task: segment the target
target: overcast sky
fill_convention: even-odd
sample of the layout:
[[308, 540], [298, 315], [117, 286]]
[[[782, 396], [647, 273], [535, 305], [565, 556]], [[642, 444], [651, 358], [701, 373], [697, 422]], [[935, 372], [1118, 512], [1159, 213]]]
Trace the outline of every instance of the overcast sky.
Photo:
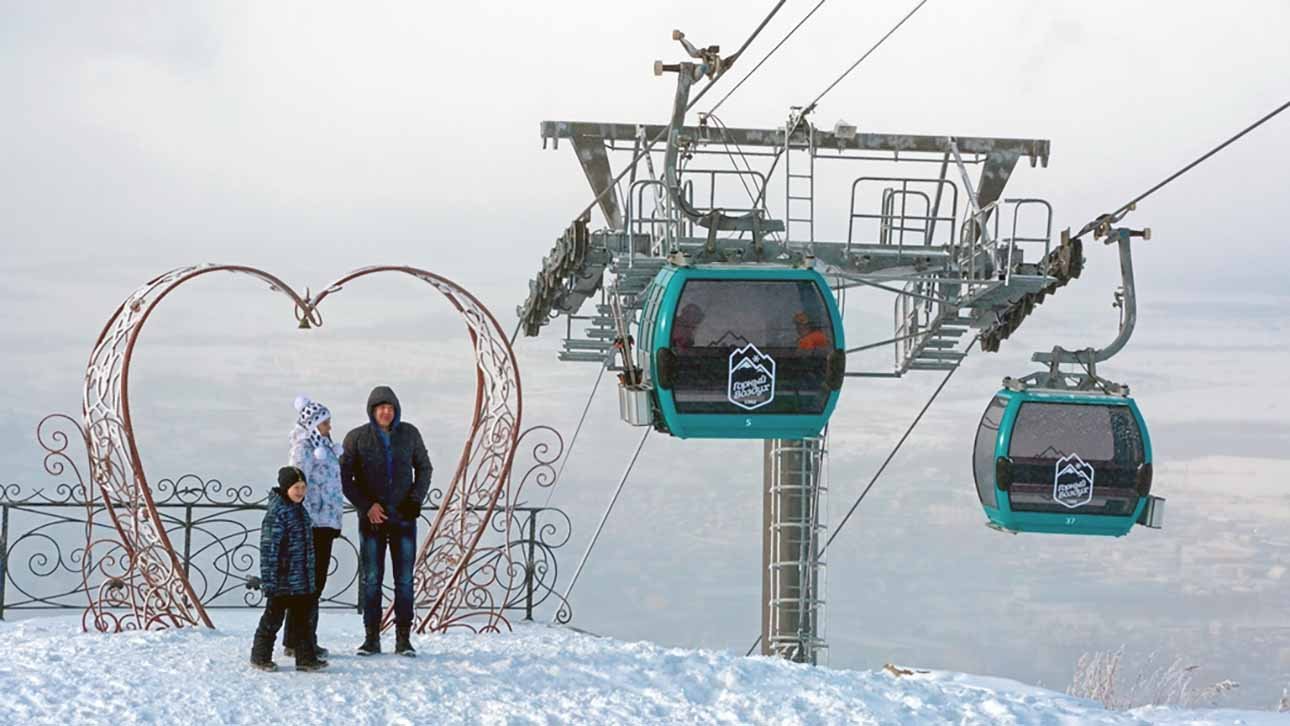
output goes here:
[[[772, 2], [572, 2], [424, 5], [413, 3], [0, 3], [0, 376], [0, 436], [10, 482], [42, 483], [31, 430], [45, 411], [78, 409], [82, 364], [103, 321], [136, 284], [173, 266], [210, 260], [263, 266], [304, 289], [366, 264], [409, 262], [471, 286], [508, 327], [543, 254], [590, 195], [570, 149], [541, 150], [540, 120], [665, 121], [674, 85], [651, 74], [654, 59], [679, 60], [671, 29], [733, 51]], [[1172, 527], [1108, 543], [1026, 539], [1038, 556], [1017, 567], [1015, 540], [986, 531], [965, 471], [972, 428], [1001, 375], [1027, 372], [1029, 352], [1059, 343], [1098, 344], [1114, 335], [1114, 252], [1089, 245], [1089, 274], [1046, 304], [998, 356], [972, 356], [848, 541], [831, 566], [833, 664], [869, 668], [888, 660], [1016, 677], [1060, 688], [1080, 652], [1128, 644], [1204, 660], [1213, 681], [1242, 671], [1244, 704], [1267, 707], [1290, 677], [1285, 532], [1290, 347], [1285, 328], [1290, 116], [1284, 114], [1143, 204], [1129, 221], [1155, 230], [1136, 256], [1143, 307], [1139, 332], [1111, 374], [1132, 382], [1152, 428]], [[1098, 1], [1050, 3], [932, 1], [820, 105], [814, 123], [826, 128], [842, 117], [866, 131], [1048, 138], [1053, 148], [1048, 169], [1018, 168], [1008, 194], [1048, 197], [1060, 229], [1114, 208], [1290, 97], [1290, 4], [1277, 0], [1196, 4]], [[394, 382], [440, 457], [451, 457], [464, 423], [469, 375], [453, 317], [413, 282], [357, 287], [334, 300], [327, 329], [303, 337], [243, 279], [205, 282], [153, 318], [135, 386], [143, 445], [154, 444], [156, 468], [255, 481], [282, 456], [291, 398], [303, 388], [332, 401], [341, 425], [355, 424], [372, 383]], [[653, 441], [580, 589], [582, 625], [612, 635], [743, 650], [756, 634], [760, 506], [758, 460], [748, 444]], [[809, 101], [912, 6], [910, 2], [833, 0], [720, 110], [729, 126], [779, 126], [790, 105]], [[840, 515], [937, 381], [917, 377], [899, 382], [849, 382], [834, 427], [834, 516]], [[636, 433], [616, 425], [612, 396], [603, 396], [555, 503], [569, 507], [580, 537], [588, 535]], [[555, 334], [520, 343], [531, 420], [572, 430], [595, 370], [554, 363]], [[851, 339], [861, 342], [888, 334], [890, 298], [856, 295]], [[740, 67], [745, 70], [814, 3], [791, 0]], [[846, 190], [821, 190], [822, 229], [845, 229]], [[987, 618], [1002, 597], [1036, 615], [1025, 622]], [[1128, 613], [1120, 623], [1088, 616], [1108, 608]]]

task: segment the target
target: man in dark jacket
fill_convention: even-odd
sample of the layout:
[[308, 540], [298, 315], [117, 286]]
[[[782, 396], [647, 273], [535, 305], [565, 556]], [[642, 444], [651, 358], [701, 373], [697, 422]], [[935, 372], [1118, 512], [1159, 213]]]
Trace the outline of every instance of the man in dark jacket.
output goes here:
[[261, 528], [261, 589], [265, 599], [265, 609], [254, 635], [251, 657], [251, 665], [262, 670], [273, 671], [278, 667], [271, 660], [274, 642], [285, 617], [290, 630], [301, 635], [294, 652], [297, 670], [312, 671], [328, 665], [316, 657], [314, 646], [316, 639], [309, 629], [316, 591], [315, 559], [311, 522], [302, 504], [307, 488], [304, 473], [296, 467], [284, 467], [278, 471], [278, 486], [269, 493], [267, 510]]
[[383, 611], [382, 585], [386, 550], [389, 549], [394, 570], [395, 600], [396, 653], [415, 656], [409, 635], [413, 618], [413, 570], [416, 551], [416, 523], [431, 482], [432, 467], [423, 439], [416, 427], [402, 420], [400, 403], [388, 386], [378, 386], [371, 391], [367, 406], [369, 423], [350, 431], [344, 440], [340, 466], [344, 494], [358, 512], [362, 577], [361, 582], [365, 639], [358, 651], [359, 656], [380, 653], [380, 628]]

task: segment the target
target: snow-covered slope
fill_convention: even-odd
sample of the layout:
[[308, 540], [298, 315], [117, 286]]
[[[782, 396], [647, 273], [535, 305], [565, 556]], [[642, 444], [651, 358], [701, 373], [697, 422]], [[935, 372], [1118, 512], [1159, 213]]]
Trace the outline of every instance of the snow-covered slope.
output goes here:
[[[416, 639], [420, 658], [333, 656], [331, 668], [319, 674], [295, 673], [287, 658], [275, 656], [283, 670], [272, 675], [252, 670], [246, 663], [257, 614], [220, 612], [218, 631], [193, 630], [105, 635], [80, 633], [78, 618], [59, 617], [0, 624], [0, 724], [278, 722], [356, 724], [379, 723], [637, 723], [1118, 724], [1266, 724], [1290, 722], [1282, 713], [1146, 709], [1126, 714], [1105, 711], [1096, 704], [1012, 681], [942, 672], [908, 675], [813, 668], [762, 658], [744, 658], [725, 653], [664, 648], [648, 643], [628, 643], [540, 626], [525, 626], [510, 634], [486, 636], [459, 634]], [[361, 640], [357, 616], [323, 614], [321, 644], [346, 653]]]

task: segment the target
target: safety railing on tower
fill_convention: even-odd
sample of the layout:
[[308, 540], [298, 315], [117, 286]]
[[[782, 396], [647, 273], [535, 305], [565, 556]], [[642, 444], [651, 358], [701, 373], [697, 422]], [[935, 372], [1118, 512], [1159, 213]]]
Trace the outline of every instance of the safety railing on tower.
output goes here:
[[[952, 182], [944, 179], [871, 176], [861, 176], [852, 181], [846, 250], [849, 255], [854, 244], [874, 241], [886, 245], [894, 244], [902, 253], [906, 244], [924, 246], [930, 246], [937, 242], [937, 230], [942, 228], [944, 244], [952, 244], [958, 216], [958, 187]], [[857, 211], [857, 199], [872, 185], [880, 186], [881, 195], [878, 211]], [[857, 220], [870, 222], [877, 227], [872, 238], [857, 239]], [[942, 213], [941, 208], [947, 190], [949, 195], [949, 211]]]

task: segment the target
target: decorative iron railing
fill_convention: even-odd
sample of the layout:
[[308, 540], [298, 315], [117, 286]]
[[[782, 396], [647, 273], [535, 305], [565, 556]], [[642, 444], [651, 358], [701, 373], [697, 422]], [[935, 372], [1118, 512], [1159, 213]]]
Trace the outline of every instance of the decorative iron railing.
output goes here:
[[[90, 509], [82, 485], [62, 483], [50, 490], [38, 489], [26, 494], [17, 483], [0, 487], [0, 618], [28, 610], [84, 610], [88, 595], [82, 574], [88, 534], [113, 531], [110, 519], [102, 515], [101, 503]], [[227, 486], [220, 481], [191, 474], [159, 481], [154, 490], [156, 509], [196, 595], [206, 609], [255, 608], [264, 602], [259, 586], [259, 530], [266, 507], [267, 487]], [[511, 518], [494, 516], [467, 570], [474, 572], [496, 569], [501, 558], [523, 567], [517, 587], [509, 590], [503, 609], [533, 620], [534, 611], [560, 595], [554, 590], [558, 575], [556, 552], [570, 540], [571, 522], [563, 511], [552, 507], [519, 505], [511, 507]], [[347, 506], [342, 536], [335, 541], [330, 572], [320, 607], [331, 609], [356, 609], [359, 605], [357, 531], [357, 515]], [[420, 519], [419, 531], [427, 532], [440, 508], [436, 489]], [[100, 549], [95, 557], [120, 556]]]

